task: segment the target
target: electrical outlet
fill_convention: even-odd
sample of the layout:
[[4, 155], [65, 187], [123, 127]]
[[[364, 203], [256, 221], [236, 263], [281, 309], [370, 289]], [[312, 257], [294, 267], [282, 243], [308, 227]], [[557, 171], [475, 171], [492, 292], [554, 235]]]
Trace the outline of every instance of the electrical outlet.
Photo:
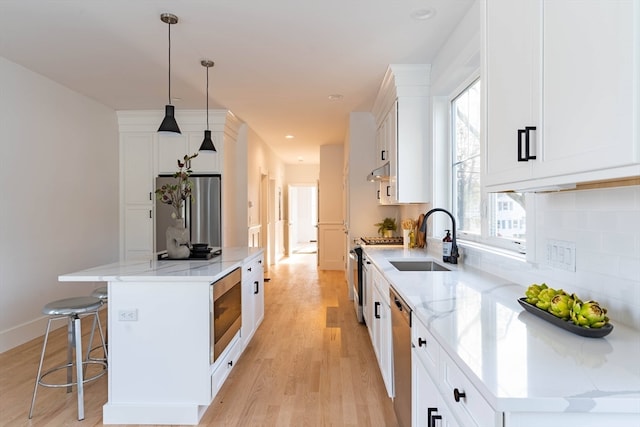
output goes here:
[[124, 309], [118, 311], [118, 321], [137, 321], [138, 319], [137, 309]]
[[574, 242], [554, 240], [547, 240], [547, 263], [552, 267], [574, 272], [576, 271], [576, 247]]

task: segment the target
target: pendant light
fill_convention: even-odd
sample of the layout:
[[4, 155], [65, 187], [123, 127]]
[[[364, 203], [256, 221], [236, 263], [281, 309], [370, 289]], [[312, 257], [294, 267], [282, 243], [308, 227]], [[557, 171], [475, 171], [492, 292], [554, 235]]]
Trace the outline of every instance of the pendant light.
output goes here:
[[180, 130], [174, 116], [174, 107], [171, 103], [171, 25], [178, 23], [178, 16], [168, 13], [164, 13], [160, 15], [161, 22], [168, 24], [169, 30], [168, 32], [169, 36], [169, 56], [168, 54], [169, 59], [168, 63], [169, 65], [169, 94], [169, 104], [165, 106], [165, 116], [157, 132], [169, 132], [181, 134]]
[[211, 132], [209, 128], [209, 113], [208, 109], [209, 93], [208, 91], [209, 87], [209, 68], [214, 66], [214, 62], [210, 60], [202, 60], [201, 65], [206, 68], [206, 95], [207, 93], [206, 104], [207, 127], [204, 133], [204, 138], [199, 150], [200, 151], [206, 150], [211, 151], [217, 151], [215, 147], [211, 138]]

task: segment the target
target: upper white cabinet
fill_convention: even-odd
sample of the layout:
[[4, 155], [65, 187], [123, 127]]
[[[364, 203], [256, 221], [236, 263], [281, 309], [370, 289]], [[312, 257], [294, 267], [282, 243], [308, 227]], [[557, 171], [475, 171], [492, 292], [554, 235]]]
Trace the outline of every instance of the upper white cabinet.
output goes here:
[[183, 131], [183, 133], [174, 135], [164, 135], [158, 134], [158, 174], [174, 174], [177, 170], [177, 159], [182, 160], [186, 154], [191, 155], [198, 152], [198, 156], [190, 162], [193, 173], [221, 173], [221, 164], [220, 159], [223, 146], [223, 131], [212, 132], [212, 138], [216, 151], [198, 151], [204, 137], [204, 131]]
[[570, 0], [483, 0], [483, 86], [485, 93], [485, 183], [489, 191], [522, 190], [577, 184], [581, 182], [624, 178], [640, 174], [640, 156], [638, 123], [640, 91], [640, 38], [637, 31], [640, 26], [640, 3], [632, 0], [607, 1], [595, 0], [574, 1]]
[[431, 162], [430, 153], [431, 141], [429, 133], [429, 97], [430, 65], [424, 64], [415, 65], [390, 65], [384, 78], [377, 96], [373, 111], [378, 128], [376, 138], [376, 163], [372, 168], [389, 162], [389, 175], [380, 185], [379, 200], [381, 204], [415, 203], [429, 202], [431, 198]]
[[217, 151], [198, 151], [202, 141], [206, 124], [205, 113], [198, 111], [183, 111], [176, 116], [183, 134], [170, 135], [158, 134], [157, 128], [162, 118], [162, 111], [118, 111], [118, 118], [120, 137], [120, 148], [121, 228], [121, 259], [147, 259], [153, 256], [155, 222], [155, 179], [158, 175], [175, 173], [178, 169], [177, 160], [198, 152], [198, 157], [192, 160], [191, 168], [194, 174], [222, 173], [222, 162], [225, 145], [234, 144], [237, 139], [240, 121], [227, 110], [210, 111], [212, 138]]

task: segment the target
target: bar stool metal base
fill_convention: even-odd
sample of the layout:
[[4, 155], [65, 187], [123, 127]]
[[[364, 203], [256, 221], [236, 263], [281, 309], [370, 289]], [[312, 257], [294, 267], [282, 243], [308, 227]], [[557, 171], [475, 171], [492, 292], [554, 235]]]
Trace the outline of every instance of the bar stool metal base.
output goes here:
[[[97, 321], [99, 333], [102, 340], [102, 345], [105, 356], [107, 352], [104, 337], [97, 310], [102, 306], [102, 302], [99, 298], [91, 297], [79, 297], [55, 301], [46, 305], [41, 312], [50, 316], [48, 321], [43, 345], [28, 419], [32, 419], [38, 386], [51, 387], [67, 387], [67, 392], [71, 392], [72, 386], [76, 384], [78, 405], [78, 420], [84, 420], [84, 384], [97, 379], [107, 372], [107, 365], [106, 361], [93, 360], [83, 359], [82, 348], [81, 315], [94, 315], [94, 325]], [[68, 323], [68, 334], [67, 363], [50, 369], [42, 373], [44, 358], [52, 321], [66, 318]], [[42, 379], [48, 375], [62, 369], [67, 369], [67, 383], [48, 383]], [[84, 378], [84, 368], [90, 364], [98, 364], [104, 366], [103, 370], [89, 378]], [[76, 378], [74, 382], [72, 373], [75, 366]], [[75, 352], [75, 362], [72, 356]]]

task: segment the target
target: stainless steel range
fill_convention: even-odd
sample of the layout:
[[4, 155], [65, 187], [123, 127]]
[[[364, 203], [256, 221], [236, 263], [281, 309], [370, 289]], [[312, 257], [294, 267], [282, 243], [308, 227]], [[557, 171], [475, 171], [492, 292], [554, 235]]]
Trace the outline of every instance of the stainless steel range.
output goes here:
[[351, 282], [353, 286], [353, 295], [354, 307], [356, 312], [357, 318], [360, 323], [364, 322], [363, 314], [364, 290], [363, 291], [365, 273], [364, 275], [363, 264], [365, 263], [362, 246], [369, 246], [402, 247], [403, 237], [360, 237], [360, 243], [356, 243], [350, 251], [350, 259], [353, 261], [351, 274], [353, 275]]

